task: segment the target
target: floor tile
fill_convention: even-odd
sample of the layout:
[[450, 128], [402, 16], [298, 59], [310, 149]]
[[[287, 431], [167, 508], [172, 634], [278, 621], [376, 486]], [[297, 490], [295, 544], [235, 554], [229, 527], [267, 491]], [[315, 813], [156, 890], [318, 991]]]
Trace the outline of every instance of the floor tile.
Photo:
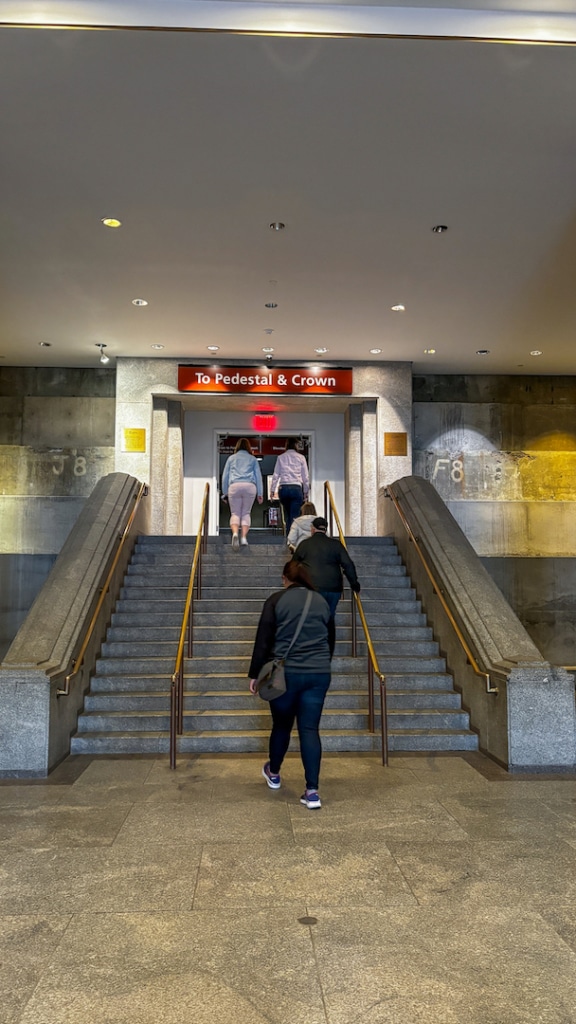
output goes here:
[[36, 911], [61, 914], [89, 911], [96, 913], [179, 910], [190, 909], [196, 885], [202, 845], [187, 843], [174, 849], [155, 846], [136, 850], [116, 848], [68, 849], [61, 856], [52, 849], [44, 850], [19, 851], [4, 857], [0, 874], [0, 914], [24, 914]]
[[313, 835], [333, 835], [338, 840], [349, 835], [357, 835], [366, 831], [378, 832], [382, 842], [392, 839], [399, 841], [439, 841], [454, 842], [460, 840], [464, 841], [468, 838], [465, 831], [437, 801], [422, 802], [398, 800], [370, 800], [368, 796], [362, 800], [353, 800], [333, 806], [327, 800], [319, 812], [310, 811], [300, 805], [289, 806], [295, 838], [300, 842]]
[[330, 1024], [446, 1024], [530, 1024], [537, 1021], [549, 1024], [570, 1024], [576, 1003], [576, 956], [539, 915], [518, 909], [442, 907], [414, 908], [393, 907], [386, 911], [362, 910], [353, 915], [312, 905], [308, 910], [319, 919], [312, 931]]
[[415, 903], [414, 898], [398, 867], [378, 836], [363, 837], [351, 842], [320, 841], [313, 843], [288, 846], [282, 841], [229, 846], [225, 845], [206, 844], [203, 852], [193, 909], [203, 909], [207, 907], [305, 904], [311, 899], [332, 904], [367, 905], [400, 902]]
[[20, 808], [6, 807], [0, 809], [0, 849], [43, 847], [107, 846], [113, 842], [130, 810], [132, 805], [116, 804], [106, 807], [67, 807], [58, 805], [54, 806], [41, 806]]
[[269, 911], [235, 912], [227, 907], [225, 913], [166, 915], [84, 915], [75, 919], [67, 934], [58, 959], [44, 975], [21, 1017], [20, 1024], [159, 1024], [211, 1024], [232, 1021], [236, 1024], [327, 1024], [309, 929], [298, 923], [295, 911], [278, 908]]
[[112, 759], [102, 758], [94, 758], [75, 782], [75, 786], [88, 785], [99, 785], [106, 786], [116, 784], [141, 784], [145, 782], [154, 765], [154, 760], [145, 760], [125, 758]]
[[69, 916], [44, 915], [36, 913], [31, 915], [15, 916], [0, 916], [0, 1024], [16, 1024], [26, 1003], [32, 994], [46, 966], [57, 954], [58, 947], [71, 919]]
[[562, 895], [568, 899], [576, 898], [576, 850], [561, 840], [492, 840], [488, 839], [454, 843], [398, 843], [389, 839], [387, 844], [402, 873], [420, 903], [462, 902], [490, 906], [520, 907], [531, 896]]
[[134, 806], [118, 834], [115, 846], [139, 846], [143, 844], [178, 844], [205, 841], [229, 843], [242, 842], [260, 842], [282, 838], [290, 844], [294, 841], [286, 804], [281, 800], [258, 803], [251, 801], [220, 803], [215, 805], [191, 801], [163, 806], [149, 804]]

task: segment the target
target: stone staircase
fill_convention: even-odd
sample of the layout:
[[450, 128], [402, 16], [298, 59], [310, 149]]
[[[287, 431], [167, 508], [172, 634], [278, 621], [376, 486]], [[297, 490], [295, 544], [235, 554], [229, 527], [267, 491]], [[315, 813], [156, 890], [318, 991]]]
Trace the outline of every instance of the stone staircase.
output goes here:
[[[70, 750], [75, 754], [168, 753], [169, 692], [195, 538], [162, 536], [139, 538], [101, 653]], [[234, 553], [226, 537], [210, 538], [207, 554], [203, 556], [202, 599], [194, 605], [194, 657], [185, 661], [184, 734], [178, 739], [179, 752], [266, 751], [270, 724], [269, 707], [247, 692], [247, 671], [259, 615], [265, 598], [281, 586], [281, 569], [287, 556], [282, 537], [258, 536], [249, 547]], [[352, 538], [348, 546], [362, 584], [362, 601], [381, 669], [387, 676], [390, 750], [477, 750], [477, 742], [446, 668], [391, 538]], [[337, 613], [337, 637], [332, 680], [321, 724], [323, 749], [337, 751], [379, 749], [380, 736], [367, 733], [367, 661], [361, 626], [358, 620], [359, 658], [350, 657], [351, 615], [348, 589]]]

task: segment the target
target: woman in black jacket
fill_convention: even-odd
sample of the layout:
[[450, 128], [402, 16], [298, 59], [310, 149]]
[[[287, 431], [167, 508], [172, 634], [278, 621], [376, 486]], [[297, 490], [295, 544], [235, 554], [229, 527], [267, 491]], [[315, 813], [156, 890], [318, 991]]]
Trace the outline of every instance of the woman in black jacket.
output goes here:
[[300, 751], [305, 773], [305, 790], [300, 802], [310, 809], [321, 808], [321, 802], [318, 792], [321, 746], [319, 724], [331, 676], [328, 636], [329, 608], [324, 598], [315, 592], [305, 568], [291, 560], [284, 565], [282, 580], [284, 589], [271, 595], [265, 602], [260, 618], [249, 671], [251, 692], [256, 693], [257, 676], [264, 664], [273, 658], [283, 658], [294, 635], [309, 591], [313, 591], [311, 604], [296, 641], [287, 654], [285, 664], [286, 692], [270, 702], [273, 723], [269, 744], [269, 758], [261, 772], [270, 788], [279, 789], [281, 785], [280, 769], [289, 745], [292, 727], [296, 719], [300, 742]]

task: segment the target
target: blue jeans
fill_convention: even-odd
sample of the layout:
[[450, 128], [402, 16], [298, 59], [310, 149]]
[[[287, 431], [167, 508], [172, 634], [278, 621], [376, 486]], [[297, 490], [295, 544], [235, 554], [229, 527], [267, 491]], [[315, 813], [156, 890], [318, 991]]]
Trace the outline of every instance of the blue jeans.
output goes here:
[[284, 484], [279, 487], [278, 494], [284, 513], [286, 537], [290, 530], [293, 520], [299, 516], [301, 507], [303, 503], [303, 489], [300, 485], [290, 484]]
[[335, 648], [336, 631], [335, 622], [335, 616], [339, 601], [342, 597], [342, 592], [327, 591], [319, 590], [319, 592], [329, 605], [330, 613], [330, 618], [328, 624], [328, 639], [330, 652], [330, 656], [333, 657]]
[[278, 774], [289, 745], [292, 727], [296, 718], [300, 742], [300, 752], [305, 774], [306, 788], [315, 791], [318, 787], [322, 747], [319, 734], [319, 725], [325, 698], [331, 679], [330, 673], [306, 673], [285, 669], [287, 691], [270, 702], [273, 724], [269, 744], [270, 770], [272, 774]]

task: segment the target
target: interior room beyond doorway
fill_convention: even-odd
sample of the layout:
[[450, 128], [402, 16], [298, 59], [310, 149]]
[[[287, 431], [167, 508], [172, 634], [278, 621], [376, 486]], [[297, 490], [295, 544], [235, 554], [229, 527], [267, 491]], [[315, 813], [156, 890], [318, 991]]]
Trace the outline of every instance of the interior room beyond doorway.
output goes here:
[[[263, 501], [261, 505], [255, 502], [252, 509], [251, 517], [252, 521], [251, 530], [282, 530], [282, 512], [279, 502], [272, 499], [271, 485], [277, 457], [285, 450], [286, 436], [279, 436], [275, 434], [248, 434], [227, 433], [217, 435], [219, 471], [219, 531], [226, 530], [229, 526], [229, 505], [223, 499], [221, 491], [222, 474], [227, 460], [234, 452], [238, 441], [244, 436], [249, 442], [254, 455], [259, 463], [263, 479]], [[306, 459], [310, 473], [312, 439], [310, 434], [297, 435], [297, 449]]]
[[[185, 410], [184, 431], [184, 484], [183, 533], [194, 536], [199, 521], [205, 484], [208, 480], [211, 486], [209, 532], [213, 535], [219, 532], [220, 526], [228, 529], [229, 509], [221, 502], [219, 489], [223, 464], [228, 456], [219, 451], [220, 438], [243, 437], [253, 438], [259, 436], [251, 425], [253, 409], [190, 410]], [[328, 479], [335, 489], [336, 501], [341, 514], [345, 514], [345, 412], [290, 412], [279, 410], [277, 428], [273, 434], [261, 434], [279, 447], [277, 451], [270, 453], [270, 463], [284, 449], [287, 436], [305, 439], [309, 449], [304, 452], [308, 460], [311, 484], [311, 499], [320, 511], [323, 507], [323, 482]], [[259, 523], [257, 517], [259, 508], [265, 509], [266, 503], [261, 507], [254, 503], [254, 528], [263, 528], [263, 520]], [[264, 474], [271, 480], [268, 470], [269, 466], [264, 462]]]

